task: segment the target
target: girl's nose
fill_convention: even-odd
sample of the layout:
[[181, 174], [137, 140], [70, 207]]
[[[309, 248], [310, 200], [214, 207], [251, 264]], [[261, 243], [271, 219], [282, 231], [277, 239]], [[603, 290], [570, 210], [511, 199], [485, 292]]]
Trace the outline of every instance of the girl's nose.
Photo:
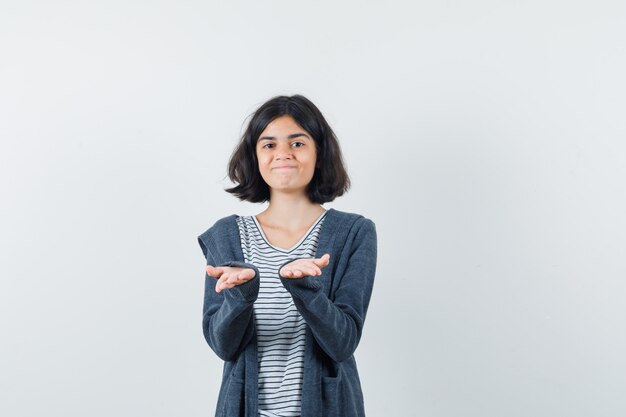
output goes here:
[[275, 157], [275, 158], [280, 159], [291, 159], [292, 155], [291, 150], [289, 144], [278, 144], [276, 148]]

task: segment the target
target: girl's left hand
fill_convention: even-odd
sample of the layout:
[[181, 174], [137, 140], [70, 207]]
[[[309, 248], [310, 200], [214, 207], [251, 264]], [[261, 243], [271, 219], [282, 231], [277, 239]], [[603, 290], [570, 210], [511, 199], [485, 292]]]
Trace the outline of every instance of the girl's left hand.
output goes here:
[[279, 276], [283, 278], [301, 278], [305, 276], [316, 276], [321, 275], [321, 268], [323, 268], [329, 264], [330, 255], [325, 253], [322, 257], [309, 259], [297, 259], [285, 265], [280, 269]]

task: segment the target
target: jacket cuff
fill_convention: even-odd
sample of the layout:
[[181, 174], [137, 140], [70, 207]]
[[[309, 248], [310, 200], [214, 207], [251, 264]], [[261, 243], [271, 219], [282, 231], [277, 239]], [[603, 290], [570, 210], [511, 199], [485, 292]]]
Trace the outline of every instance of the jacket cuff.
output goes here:
[[311, 294], [320, 292], [322, 288], [322, 283], [319, 276], [306, 276], [301, 278], [280, 278], [283, 285], [292, 295], [300, 298], [304, 298], [307, 294], [311, 295]]
[[260, 284], [260, 274], [258, 268], [252, 264], [236, 261], [231, 261], [220, 264], [219, 266], [227, 266], [253, 269], [255, 273], [254, 277], [246, 282], [229, 289], [224, 289], [224, 294], [230, 296], [234, 296], [235, 298], [243, 300], [247, 302], [253, 302], [257, 300]]

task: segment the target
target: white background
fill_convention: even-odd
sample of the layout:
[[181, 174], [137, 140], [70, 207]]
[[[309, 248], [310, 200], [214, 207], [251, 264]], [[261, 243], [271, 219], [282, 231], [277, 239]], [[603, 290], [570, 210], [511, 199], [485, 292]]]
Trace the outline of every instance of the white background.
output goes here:
[[326, 206], [363, 214], [376, 222], [379, 238], [378, 274], [358, 357], [368, 416], [480, 417], [625, 416], [626, 412], [626, 216], [626, 141], [626, 5], [619, 1], [315, 1], [1, 1], [0, 12], [0, 339], [0, 416], [204, 416], [214, 414], [222, 364], [202, 339], [201, 320], [205, 260], [195, 238], [223, 215], [260, 213], [264, 206], [241, 203], [223, 191], [227, 161], [243, 130], [245, 118], [263, 102], [276, 94], [304, 94], [319, 106], [338, 135], [354, 185], [349, 194]]

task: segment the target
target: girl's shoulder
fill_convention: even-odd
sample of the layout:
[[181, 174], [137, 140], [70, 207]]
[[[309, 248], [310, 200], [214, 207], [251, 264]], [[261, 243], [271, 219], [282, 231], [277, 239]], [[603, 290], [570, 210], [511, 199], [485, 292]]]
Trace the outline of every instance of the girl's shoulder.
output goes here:
[[237, 218], [241, 216], [234, 214], [227, 216], [222, 218], [218, 220], [212, 225], [197, 237], [204, 241], [210, 239], [211, 239], [215, 236], [220, 236], [224, 237], [228, 236], [234, 232], [237, 232]]
[[333, 240], [338, 244], [346, 244], [350, 241], [352, 245], [359, 245], [365, 242], [374, 243], [377, 239], [376, 227], [373, 221], [360, 214], [342, 211], [333, 209], [329, 209], [327, 213], [324, 226], [327, 230], [326, 234], [333, 236]]
[[327, 211], [326, 215], [327, 221], [329, 220], [334, 223], [338, 226], [349, 227], [349, 228], [356, 227], [360, 227], [366, 224], [373, 226], [374, 222], [370, 219], [360, 214], [356, 213], [342, 211], [331, 208]]

